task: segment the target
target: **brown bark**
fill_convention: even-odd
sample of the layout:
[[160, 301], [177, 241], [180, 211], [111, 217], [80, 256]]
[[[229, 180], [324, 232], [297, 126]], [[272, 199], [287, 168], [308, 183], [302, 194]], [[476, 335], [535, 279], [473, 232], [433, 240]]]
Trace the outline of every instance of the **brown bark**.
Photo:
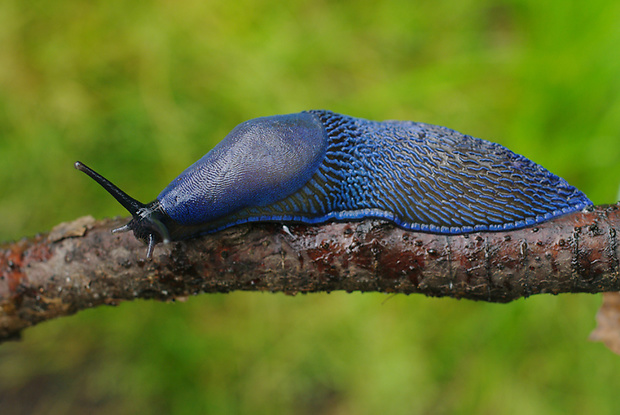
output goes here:
[[16, 336], [23, 328], [54, 317], [71, 314], [82, 309], [137, 298], [167, 300], [204, 292], [227, 292], [237, 290], [281, 291], [286, 293], [331, 291], [336, 290], [411, 293], [497, 302], [507, 302], [534, 294], [551, 293], [620, 291], [617, 230], [620, 225], [620, 205], [594, 207], [586, 212], [573, 213], [533, 227], [509, 232], [482, 232], [463, 235], [440, 235], [406, 231], [385, 222], [373, 220], [349, 223], [331, 223], [318, 226], [266, 223], [243, 225], [196, 239], [156, 246], [153, 261], [145, 260], [146, 247], [130, 234], [111, 234], [110, 230], [125, 223], [126, 219], [95, 220], [87, 217], [56, 227], [51, 233], [0, 246], [0, 340]]

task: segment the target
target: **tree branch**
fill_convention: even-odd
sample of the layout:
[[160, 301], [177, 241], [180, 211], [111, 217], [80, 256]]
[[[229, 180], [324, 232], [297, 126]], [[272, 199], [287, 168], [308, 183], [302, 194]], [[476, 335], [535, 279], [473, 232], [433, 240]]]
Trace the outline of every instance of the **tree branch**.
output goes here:
[[534, 227], [508, 232], [482, 232], [463, 235], [440, 235], [406, 231], [385, 222], [372, 220], [352, 223], [332, 223], [316, 226], [257, 223], [239, 226], [197, 239], [156, 246], [153, 261], [145, 260], [146, 248], [130, 234], [111, 234], [110, 230], [125, 223], [127, 219], [112, 219], [97, 221], [90, 217], [59, 225], [48, 234], [0, 246], [0, 340], [16, 336], [24, 328], [55, 317], [74, 313], [82, 309], [138, 298], [169, 300], [194, 294], [240, 290], [282, 291], [289, 294], [338, 290], [420, 294], [497, 302], [507, 302], [534, 294], [548, 293], [620, 291], [617, 230], [620, 225], [620, 204], [594, 207], [588, 211], [569, 214]]

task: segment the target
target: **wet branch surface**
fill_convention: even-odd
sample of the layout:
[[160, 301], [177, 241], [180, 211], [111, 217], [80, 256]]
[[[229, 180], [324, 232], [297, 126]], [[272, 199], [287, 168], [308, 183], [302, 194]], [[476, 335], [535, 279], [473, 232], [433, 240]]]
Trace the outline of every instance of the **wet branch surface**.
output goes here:
[[192, 240], [156, 246], [152, 262], [146, 260], [146, 247], [130, 234], [111, 234], [110, 230], [126, 223], [128, 219], [111, 219], [99, 221], [87, 217], [59, 225], [51, 233], [0, 246], [0, 341], [18, 336], [23, 328], [59, 316], [68, 315], [83, 309], [137, 298], [167, 300], [200, 293], [224, 293], [237, 290], [285, 292], [373, 291], [450, 297], [495, 302], [507, 302], [534, 294], [620, 291], [617, 230], [620, 226], [620, 204], [597, 206], [586, 212], [573, 213], [533, 227], [509, 232], [482, 232], [463, 235], [440, 235], [406, 231], [382, 221], [331, 223], [319, 226], [268, 223], [244, 225]]

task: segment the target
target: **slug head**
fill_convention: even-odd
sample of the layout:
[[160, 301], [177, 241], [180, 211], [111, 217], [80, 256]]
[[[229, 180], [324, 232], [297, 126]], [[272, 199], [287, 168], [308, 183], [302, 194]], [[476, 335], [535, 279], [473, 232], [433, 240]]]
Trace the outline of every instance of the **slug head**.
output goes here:
[[108, 180], [81, 162], [77, 161], [74, 165], [76, 169], [82, 171], [98, 183], [120, 203], [133, 217], [129, 223], [112, 231], [112, 233], [133, 231], [135, 237], [148, 245], [147, 254], [147, 259], [151, 258], [155, 244], [160, 242], [169, 243], [170, 237], [168, 226], [171, 220], [166, 214], [158, 201], [156, 200], [148, 204], [144, 204], [136, 200], [128, 195]]

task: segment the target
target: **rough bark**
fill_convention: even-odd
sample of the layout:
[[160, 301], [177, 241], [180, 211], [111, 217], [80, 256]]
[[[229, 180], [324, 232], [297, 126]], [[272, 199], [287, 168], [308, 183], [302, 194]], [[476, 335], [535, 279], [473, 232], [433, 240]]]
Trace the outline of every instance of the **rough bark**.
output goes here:
[[463, 235], [441, 235], [406, 231], [385, 222], [372, 220], [352, 223], [331, 223], [319, 226], [265, 223], [248, 224], [196, 239], [156, 246], [153, 261], [145, 260], [146, 248], [130, 234], [111, 234], [110, 230], [125, 223], [126, 219], [95, 220], [89, 217], [58, 226], [48, 234], [0, 246], [0, 340], [14, 337], [24, 328], [45, 320], [95, 306], [140, 298], [167, 300], [192, 294], [241, 290], [281, 291], [287, 293], [331, 291], [336, 290], [411, 293], [497, 302], [506, 302], [539, 293], [552, 293], [620, 291], [617, 230], [620, 226], [620, 205], [606, 205], [563, 216], [537, 226], [509, 232], [482, 232]]

